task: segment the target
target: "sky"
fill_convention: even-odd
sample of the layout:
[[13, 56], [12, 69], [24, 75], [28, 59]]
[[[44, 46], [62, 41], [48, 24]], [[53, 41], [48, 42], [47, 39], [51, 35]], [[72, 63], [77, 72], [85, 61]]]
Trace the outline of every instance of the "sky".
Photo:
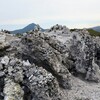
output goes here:
[[10, 30], [12, 30], [16, 29], [21, 28], [31, 23], [35, 23], [40, 25], [41, 27], [45, 28], [49, 28], [54, 25], [57, 24], [65, 25], [70, 28], [83, 28], [87, 27], [100, 26], [100, 0], [0, 0], [0, 29], [2, 28]]

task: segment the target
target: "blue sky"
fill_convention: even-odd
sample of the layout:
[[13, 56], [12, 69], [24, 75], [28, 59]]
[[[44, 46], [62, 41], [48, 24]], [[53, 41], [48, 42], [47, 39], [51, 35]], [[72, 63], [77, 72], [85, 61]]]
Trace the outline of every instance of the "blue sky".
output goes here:
[[3, 28], [10, 30], [17, 29], [17, 28], [21, 28], [26, 25], [31, 23], [35, 23], [39, 24], [44, 28], [48, 28], [55, 24], [60, 24], [65, 25], [70, 28], [76, 28], [74, 27], [80, 28], [96, 26], [100, 25], [100, 0], [0, 0], [0, 29]]

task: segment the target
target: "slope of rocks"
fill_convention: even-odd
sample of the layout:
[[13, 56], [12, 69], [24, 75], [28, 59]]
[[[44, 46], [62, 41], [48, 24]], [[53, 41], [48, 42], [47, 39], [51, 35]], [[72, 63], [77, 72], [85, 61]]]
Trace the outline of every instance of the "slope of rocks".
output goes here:
[[[0, 100], [99, 100], [99, 96], [100, 92], [98, 91], [100, 86], [99, 81], [100, 83], [100, 38], [98, 37], [91, 37], [86, 29], [80, 30], [76, 30], [72, 32], [65, 26], [58, 25], [54, 25], [50, 30], [43, 32], [36, 28], [34, 30], [24, 34], [19, 38], [13, 35], [5, 33], [0, 32]], [[89, 88], [88, 92], [85, 88]], [[96, 95], [95, 92], [96, 92], [98, 93]], [[90, 96], [93, 95], [94, 94], [94, 96]]]

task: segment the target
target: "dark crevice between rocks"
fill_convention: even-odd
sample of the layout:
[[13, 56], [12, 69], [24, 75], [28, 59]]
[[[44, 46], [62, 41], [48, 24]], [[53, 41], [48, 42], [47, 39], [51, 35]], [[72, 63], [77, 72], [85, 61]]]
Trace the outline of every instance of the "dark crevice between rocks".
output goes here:
[[76, 68], [74, 67], [70, 69], [68, 69], [71, 74], [72, 75], [77, 78], [88, 83], [93, 83], [97, 82], [98, 84], [98, 81], [91, 80], [87, 80], [86, 77], [86, 73], [81, 73], [76, 71], [78, 70], [74, 69]]
[[4, 86], [4, 77], [0, 77], [0, 100], [4, 100], [4, 96], [3, 92]]
[[6, 49], [10, 48], [9, 44], [8, 46], [1, 48], [0, 51], [5, 51]]
[[6, 51], [9, 47], [10, 49], [10, 46], [7, 46], [1, 49], [0, 50], [0, 57], [4, 56], [5, 54], [6, 56]]
[[71, 69], [69, 69], [69, 71], [71, 74], [72, 75], [77, 78], [78, 78], [83, 81], [87, 81], [85, 80], [86, 74], [80, 73], [76, 71], [75, 67]]
[[33, 96], [33, 94], [31, 90], [25, 85], [23, 85], [24, 95], [23, 100], [32, 100]]
[[73, 75], [75, 77], [76, 77], [84, 81], [85, 81], [86, 73], [83, 73], [77, 72], [75, 64], [75, 59], [71, 58], [73, 59], [69, 59], [73, 62], [70, 68], [68, 68], [68, 69], [72, 76]]
[[98, 50], [96, 56], [98, 61], [99, 59], [100, 61], [100, 50]]
[[77, 72], [76, 71], [75, 66], [72, 68], [70, 68], [68, 69], [71, 74], [75, 76], [77, 76]]
[[6, 53], [6, 51], [0, 50], [0, 57], [3, 57]]
[[29, 88], [26, 82], [28, 81], [26, 76], [23, 74], [24, 76], [23, 80], [25, 81], [18, 83], [21, 87], [24, 92], [23, 99], [24, 100], [32, 100], [33, 96], [33, 94], [31, 90]]
[[33, 91], [32, 92], [27, 83], [28, 82], [28, 78], [24, 75], [24, 80], [23, 78], [24, 81], [20, 83], [19, 83], [22, 88], [24, 92], [23, 100], [33, 100], [34, 97], [34, 100], [38, 100], [38, 99]]

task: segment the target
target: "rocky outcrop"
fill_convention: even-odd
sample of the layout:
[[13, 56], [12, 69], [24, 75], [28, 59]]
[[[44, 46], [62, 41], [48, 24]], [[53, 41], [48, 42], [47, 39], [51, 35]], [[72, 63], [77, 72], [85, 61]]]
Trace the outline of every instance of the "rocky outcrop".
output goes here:
[[83, 31], [84, 34], [82, 36], [82, 32], [79, 33], [81, 33], [79, 38], [78, 36], [79, 36], [78, 34], [74, 35], [72, 42], [72, 45], [70, 47], [70, 54], [73, 58], [72, 59], [74, 60], [75, 64], [75, 69], [78, 73], [83, 74], [84, 74], [85, 79], [97, 82], [100, 80], [99, 76], [100, 78], [100, 74], [99, 65], [97, 63], [98, 59], [97, 61], [97, 56], [100, 56], [98, 55], [97, 54], [98, 49], [96, 48], [100, 48], [100, 47], [97, 47], [99, 46], [95, 44], [98, 44], [94, 42], [93, 37], [92, 37], [89, 35], [86, 34], [88, 33]]
[[[22, 38], [20, 46], [20, 47], [22, 47], [17, 50], [20, 57], [25, 60], [30, 59], [28, 60], [32, 63], [35, 63], [36, 65], [41, 66], [45, 69], [51, 73], [56, 77], [58, 81], [61, 86], [61, 87], [66, 88], [70, 88], [70, 83], [69, 85], [70, 78], [70, 74], [67, 68], [67, 66], [65, 67], [62, 62], [62, 55], [63, 54], [59, 53], [64, 51], [60, 49], [63, 49], [64, 45], [58, 42], [57, 43], [55, 39], [54, 42], [53, 42], [48, 39], [50, 37], [45, 37], [45, 36], [45, 34], [41, 33], [37, 33], [33, 32], [33, 34], [26, 35], [26, 36]], [[40, 37], [42, 36], [39, 34], [41, 34], [44, 35], [44, 37]]]
[[[96, 36], [96, 38], [89, 35], [89, 33], [86, 29], [80, 30], [77, 29], [72, 32], [68, 31], [70, 30], [64, 27], [60, 28], [61, 26], [57, 25], [51, 28], [49, 34], [51, 38], [52, 34], [54, 38], [55, 36], [55, 39], [59, 40], [60, 42], [64, 44], [65, 48], [62, 48], [64, 49], [60, 51], [66, 51], [63, 54], [63, 61], [66, 65], [66, 61], [67, 59], [67, 62], [70, 60], [69, 66], [71, 63], [71, 66], [69, 67], [69, 71], [71, 71], [71, 73], [81, 76], [85, 79], [92, 81], [98, 82], [100, 79], [100, 73], [99, 66], [100, 66], [98, 57], [99, 57], [100, 53], [99, 55], [100, 46], [99, 43], [100, 39], [99, 37], [97, 38]], [[55, 41], [51, 42], [53, 44], [56, 42], [53, 42]], [[61, 32], [66, 31], [63, 33]], [[58, 41], [56, 44], [59, 43]], [[56, 31], [53, 30], [57, 29], [56, 30]], [[59, 46], [61, 47], [60, 44]], [[56, 47], [55, 45], [54, 47]], [[66, 56], [67, 54], [67, 58]], [[68, 66], [68, 62], [67, 64]]]
[[[20, 39], [14, 36], [13, 35], [8, 38], [7, 34], [4, 33], [0, 34], [0, 100], [74, 100], [82, 97], [70, 97], [69, 91], [73, 92], [72, 90], [76, 91], [76, 84], [81, 79], [82, 80], [93, 82], [99, 82], [100, 80], [100, 38], [98, 37], [91, 37], [86, 29], [80, 30], [74, 30], [72, 33], [66, 26], [56, 25], [55, 25], [47, 32], [41, 32], [38, 28], [23, 35]], [[77, 82], [73, 81], [73, 77], [78, 77]], [[79, 85], [81, 84], [80, 82]]]
[[47, 71], [42, 67], [39, 67], [34, 64], [30, 64], [28, 60], [27, 61], [16, 58], [14, 58], [11, 56], [4, 56], [6, 57], [2, 57], [1, 61], [4, 60], [5, 58], [9, 60], [5, 60], [5, 63], [3, 63], [1, 62], [1, 66], [0, 77], [0, 81], [2, 82], [0, 86], [3, 86], [1, 87], [0, 95], [2, 99], [0, 99], [1, 100], [33, 100], [51, 100], [49, 99], [55, 100], [59, 99], [60, 100], [62, 97], [61, 92], [59, 90], [59, 86], [57, 80], [52, 74]]

